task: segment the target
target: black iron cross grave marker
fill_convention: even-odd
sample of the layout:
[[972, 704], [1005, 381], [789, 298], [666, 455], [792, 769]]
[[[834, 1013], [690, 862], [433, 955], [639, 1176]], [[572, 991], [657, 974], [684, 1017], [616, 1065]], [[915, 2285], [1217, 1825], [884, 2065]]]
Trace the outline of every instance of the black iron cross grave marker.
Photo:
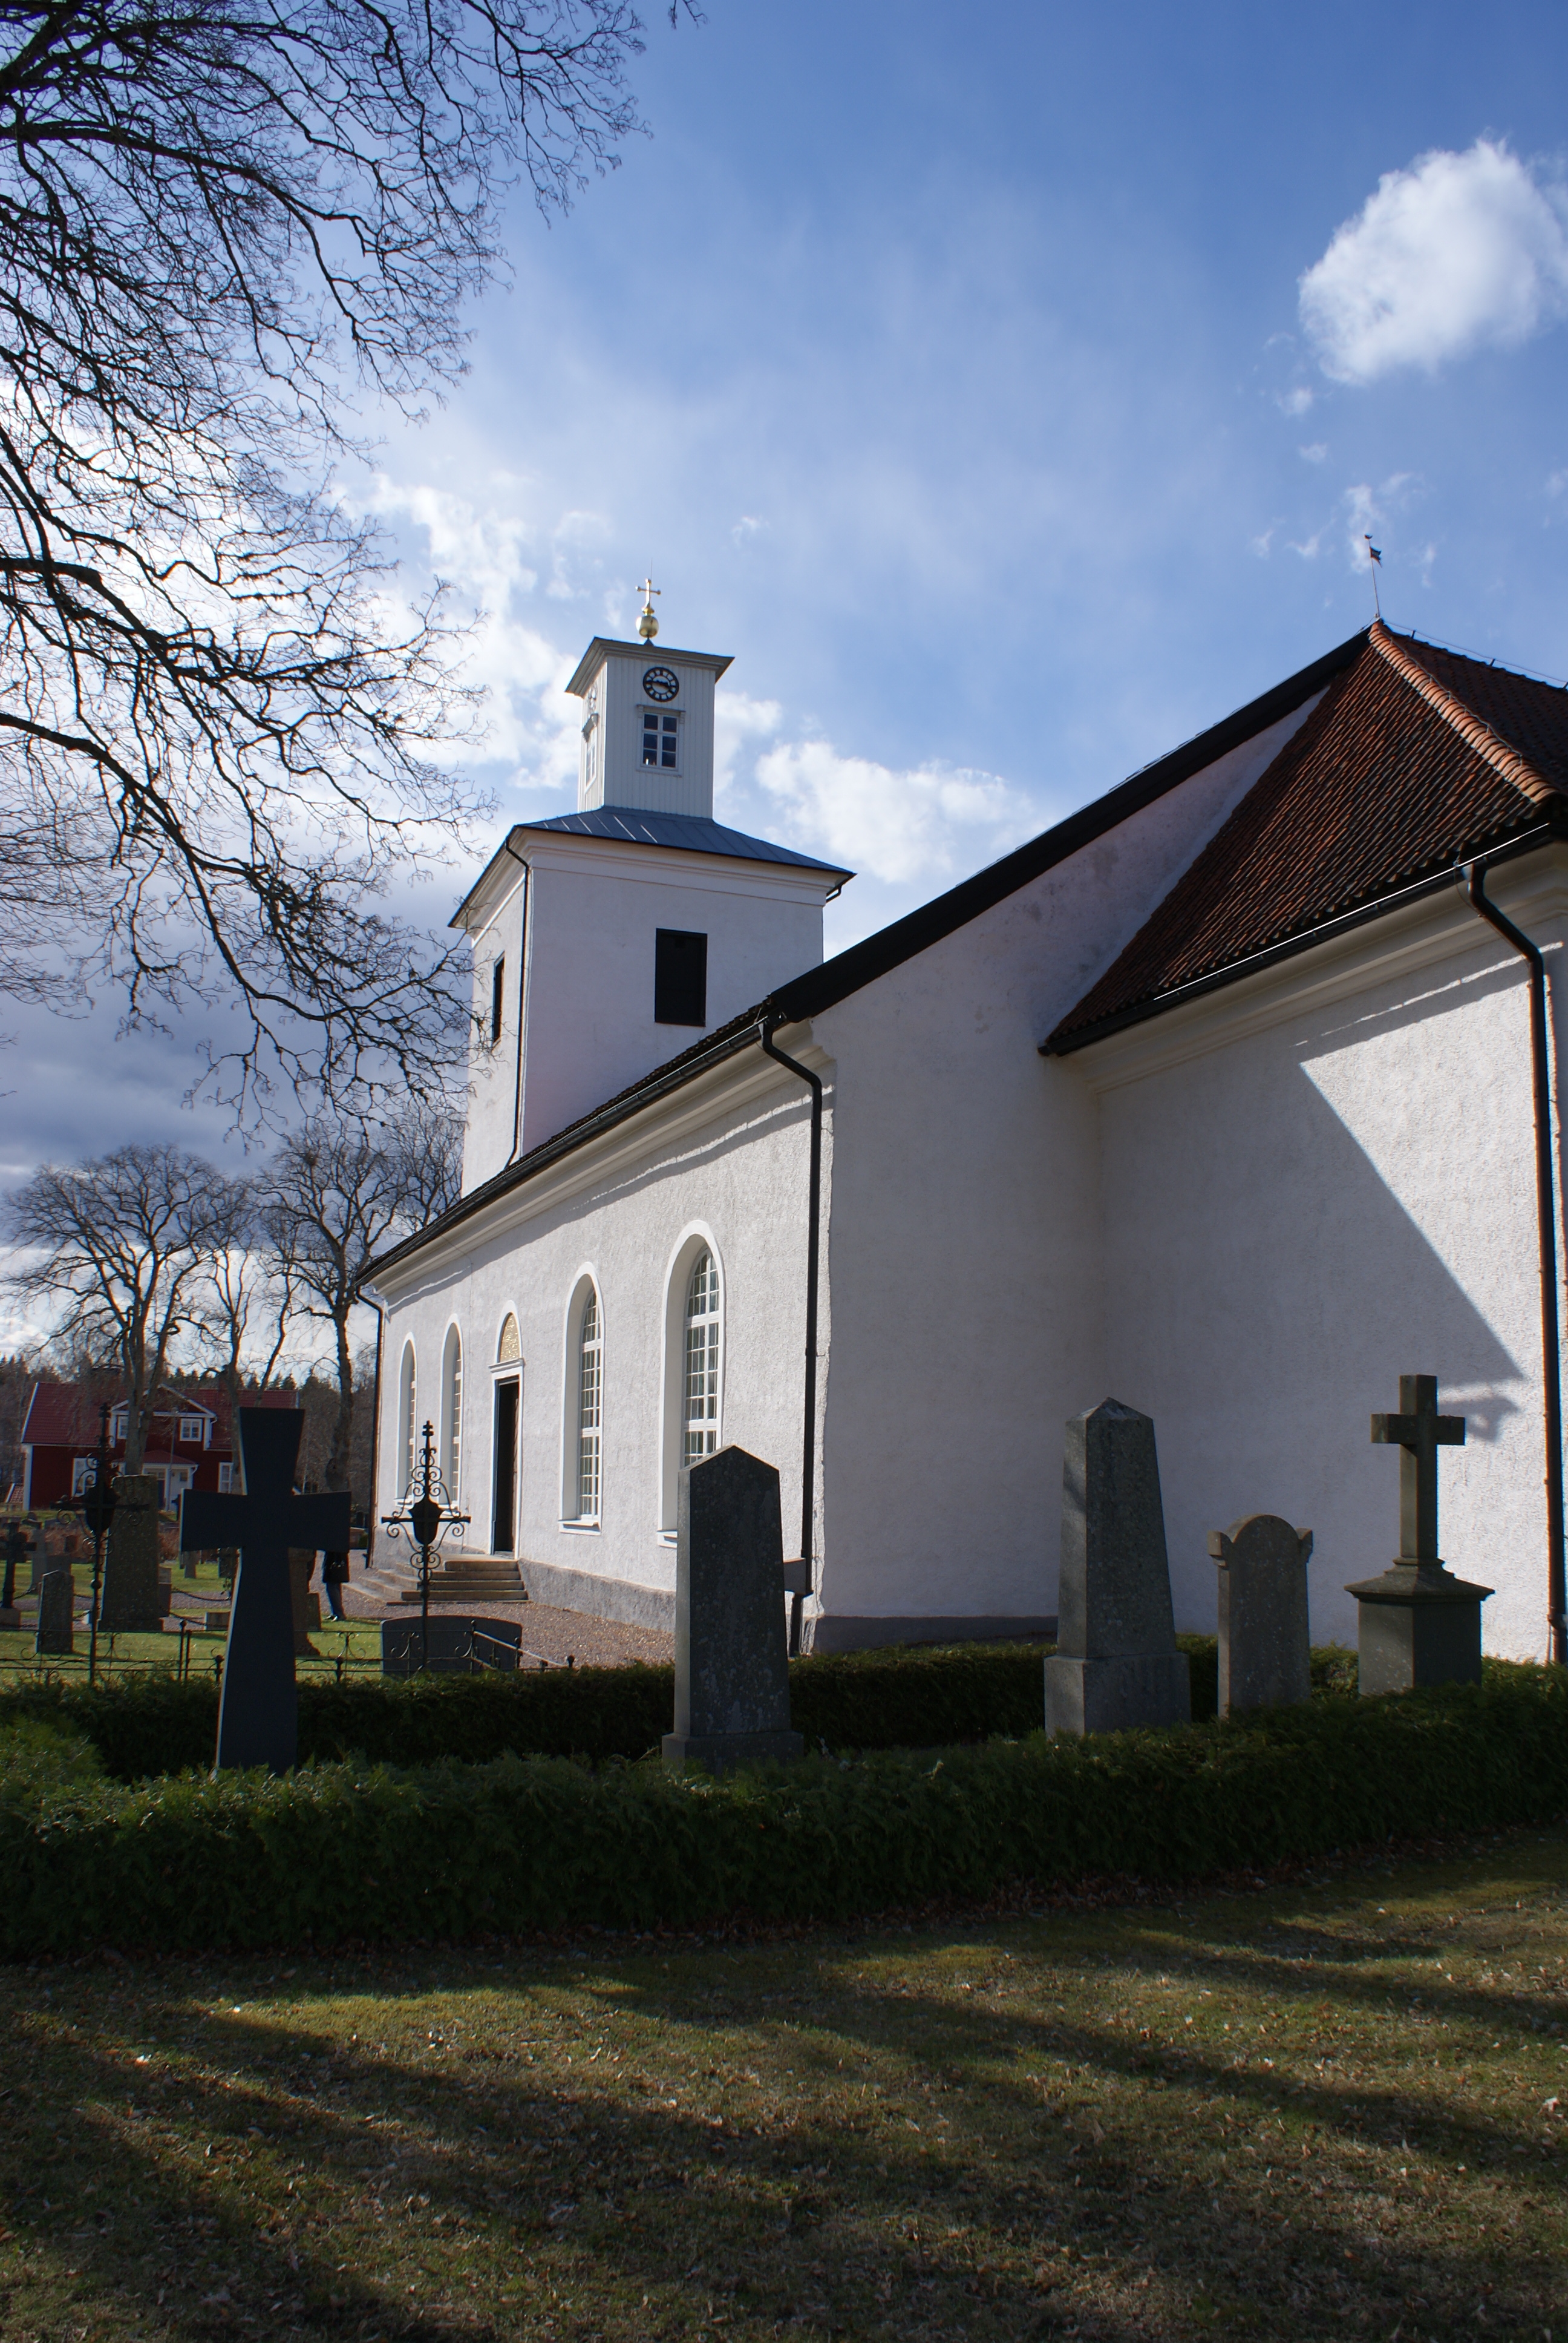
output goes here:
[[1400, 1413], [1372, 1413], [1371, 1420], [1372, 1443], [1401, 1445], [1401, 1563], [1439, 1565], [1437, 1448], [1465, 1443], [1465, 1418], [1438, 1414], [1436, 1377], [1432, 1374], [1400, 1376]]
[[244, 1494], [186, 1491], [180, 1503], [180, 1544], [182, 1552], [237, 1545], [241, 1554], [234, 1586], [220, 1701], [215, 1769], [264, 1765], [280, 1773], [293, 1766], [297, 1756], [297, 1703], [288, 1553], [291, 1546], [347, 1551], [350, 1533], [348, 1492], [299, 1497], [292, 1487], [304, 1417], [298, 1410], [241, 1408], [236, 1416], [245, 1481]]

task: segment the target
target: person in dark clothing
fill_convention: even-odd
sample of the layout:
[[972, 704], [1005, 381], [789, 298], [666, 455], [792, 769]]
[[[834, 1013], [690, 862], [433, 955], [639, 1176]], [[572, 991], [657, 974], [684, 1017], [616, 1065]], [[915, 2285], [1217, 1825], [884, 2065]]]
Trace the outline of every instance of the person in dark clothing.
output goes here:
[[346, 1552], [323, 1552], [321, 1576], [331, 1616], [336, 1620], [345, 1620], [341, 1589], [349, 1575], [349, 1557]]

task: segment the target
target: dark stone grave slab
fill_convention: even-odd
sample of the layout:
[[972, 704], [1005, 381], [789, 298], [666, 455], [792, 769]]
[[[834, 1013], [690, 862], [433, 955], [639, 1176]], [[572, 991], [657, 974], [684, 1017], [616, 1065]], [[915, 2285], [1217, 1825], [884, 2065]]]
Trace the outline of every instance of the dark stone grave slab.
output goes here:
[[787, 1632], [781, 1594], [783, 1562], [778, 1470], [732, 1444], [679, 1473], [678, 1504], [674, 1730], [661, 1743], [666, 1761], [678, 1766], [692, 1759], [718, 1773], [750, 1763], [793, 1760], [802, 1753], [803, 1738], [790, 1727]]
[[1311, 1531], [1294, 1529], [1282, 1517], [1258, 1513], [1235, 1522], [1228, 1532], [1211, 1533], [1208, 1550], [1219, 1566], [1219, 1713], [1307, 1701], [1311, 1693], [1307, 1564], [1314, 1544]]
[[100, 1632], [159, 1632], [164, 1613], [160, 1606], [158, 1572], [158, 1482], [153, 1475], [121, 1475], [115, 1481], [116, 1507], [106, 1543], [102, 1578], [99, 1624]]
[[35, 1652], [40, 1655], [63, 1655], [74, 1653], [75, 1586], [71, 1569], [57, 1564], [40, 1580]]

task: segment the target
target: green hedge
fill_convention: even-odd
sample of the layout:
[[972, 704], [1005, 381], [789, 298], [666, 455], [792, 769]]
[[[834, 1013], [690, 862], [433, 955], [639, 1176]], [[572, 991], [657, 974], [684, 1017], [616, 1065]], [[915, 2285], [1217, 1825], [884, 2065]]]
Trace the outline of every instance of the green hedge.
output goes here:
[[947, 1896], [979, 1897], [1004, 1884], [1119, 1873], [1171, 1880], [1413, 1834], [1546, 1821], [1568, 1812], [1568, 1681], [1562, 1671], [1491, 1664], [1485, 1684], [1364, 1702], [1322, 1702], [1164, 1731], [1049, 1742], [1043, 1735], [944, 1751], [822, 1758], [716, 1781], [649, 1765], [601, 1767], [542, 1757], [398, 1770], [349, 1763], [303, 1769], [289, 1776], [181, 1777], [128, 1786], [66, 1779], [23, 1802], [0, 1799], [0, 1951], [15, 1957], [113, 1945], [161, 1952], [465, 1936], [569, 1925], [690, 1925], [739, 1910], [769, 1917], [836, 1918]]
[[[452, 1758], [478, 1763], [508, 1754], [635, 1759], [652, 1748], [672, 1724], [673, 1669], [636, 1664], [615, 1668], [522, 1672], [516, 1674], [305, 1682], [299, 1687], [301, 1760], [356, 1757], [406, 1765]], [[839, 1752], [892, 1747], [933, 1747], [1031, 1732], [1043, 1721], [1040, 1645], [971, 1644], [941, 1649], [917, 1646], [801, 1659], [790, 1667], [792, 1715], [809, 1745]], [[31, 1715], [91, 1740], [110, 1776], [126, 1781], [211, 1766], [218, 1700], [214, 1684], [150, 1675], [110, 1678], [93, 1690], [80, 1683], [25, 1684], [0, 1696], [0, 1715]], [[1179, 1637], [1191, 1660], [1194, 1720], [1213, 1716], [1217, 1704], [1217, 1645], [1213, 1637]], [[1321, 1689], [1354, 1692], [1354, 1655], [1327, 1646], [1313, 1655], [1313, 1681]]]

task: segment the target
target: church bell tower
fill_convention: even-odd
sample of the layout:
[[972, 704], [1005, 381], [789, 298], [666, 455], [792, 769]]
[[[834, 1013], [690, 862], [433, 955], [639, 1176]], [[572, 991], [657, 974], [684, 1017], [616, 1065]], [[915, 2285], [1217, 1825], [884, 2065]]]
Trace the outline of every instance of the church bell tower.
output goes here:
[[582, 705], [577, 811], [517, 825], [453, 920], [473, 940], [475, 981], [463, 1189], [467, 1193], [822, 959], [822, 906], [853, 874], [791, 850], [729, 829], [713, 820], [715, 688], [732, 662], [727, 655], [660, 647], [648, 584], [637, 643], [595, 637], [566, 688]]

